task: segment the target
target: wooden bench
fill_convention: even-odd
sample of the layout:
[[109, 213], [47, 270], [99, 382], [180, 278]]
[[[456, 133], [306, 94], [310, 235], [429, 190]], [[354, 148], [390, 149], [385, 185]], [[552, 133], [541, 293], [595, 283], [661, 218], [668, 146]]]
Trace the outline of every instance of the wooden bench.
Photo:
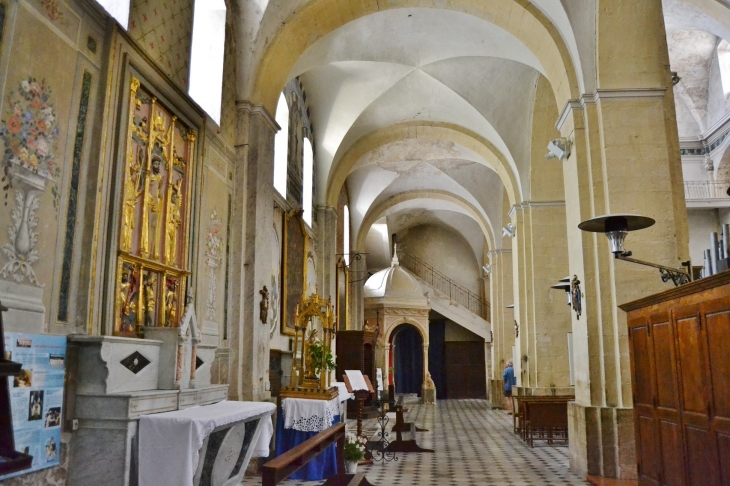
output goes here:
[[535, 440], [547, 440], [550, 445], [556, 440], [568, 442], [567, 400], [544, 400], [532, 401], [528, 400], [524, 402], [525, 416], [523, 438], [532, 448]]
[[575, 399], [574, 395], [539, 395], [535, 396], [529, 395], [520, 395], [518, 396], [513, 396], [513, 408], [512, 412], [513, 420], [513, 432], [520, 435], [524, 440], [524, 425], [525, 421], [524, 404], [528, 401], [563, 401], [567, 402]]
[[333, 477], [327, 479], [324, 485], [331, 486], [374, 486], [366, 480], [365, 473], [351, 475], [345, 474], [344, 448], [345, 444], [345, 423], [339, 423], [321, 432], [283, 454], [269, 461], [262, 466], [262, 486], [275, 486], [303, 467], [333, 444], [337, 442], [337, 455], [338, 473]]

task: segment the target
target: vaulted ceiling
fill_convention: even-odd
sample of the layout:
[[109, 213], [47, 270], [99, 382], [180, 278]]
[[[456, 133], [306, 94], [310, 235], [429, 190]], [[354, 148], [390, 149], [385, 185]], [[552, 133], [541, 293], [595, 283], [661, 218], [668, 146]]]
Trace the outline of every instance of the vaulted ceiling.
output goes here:
[[[387, 235], [422, 224], [439, 225], [461, 235], [469, 242], [479, 263], [484, 261], [485, 250], [501, 248], [505, 197], [513, 203], [530, 200], [532, 144], [544, 141], [531, 138], [537, 81], [542, 77], [549, 80], [556, 97], [567, 80], [574, 79], [573, 97], [595, 91], [595, 0], [531, 0], [531, 6], [517, 6], [517, 2], [503, 0], [504, 7], [537, 20], [535, 32], [516, 32], [509, 21], [490, 21], [490, 14], [470, 14], [468, 6], [433, 8], [433, 1], [391, 2], [408, 8], [382, 8], [366, 15], [351, 14], [354, 20], [339, 23], [329, 18], [307, 18], [307, 9], [325, 5], [326, 1], [259, 2], [261, 21], [251, 32], [258, 40], [251, 55], [253, 66], [267, 63], [267, 49], [274, 48], [291, 57], [275, 69], [291, 66], [285, 79], [299, 78], [305, 90], [315, 134], [317, 204], [330, 206], [344, 185], [349, 193], [353, 240], [360, 250], [378, 254], [372, 261], [389, 261], [386, 250], [376, 237], [367, 238], [373, 224], [387, 225]], [[682, 75], [677, 111], [692, 117], [702, 130], [707, 111], [706, 80], [707, 64], [718, 38], [730, 39], [730, 10], [715, 0], [663, 0], [672, 68]], [[567, 52], [570, 74], [558, 80], [556, 65], [542, 65], [550, 48]], [[551, 47], [535, 41], [547, 25], [554, 29]], [[299, 38], [280, 39], [276, 33], [289, 27]], [[308, 46], [300, 53], [280, 46]], [[553, 99], [556, 113], [565, 101]], [[309, 22], [309, 31], [293, 26]], [[341, 14], [322, 10], [324, 16]]]

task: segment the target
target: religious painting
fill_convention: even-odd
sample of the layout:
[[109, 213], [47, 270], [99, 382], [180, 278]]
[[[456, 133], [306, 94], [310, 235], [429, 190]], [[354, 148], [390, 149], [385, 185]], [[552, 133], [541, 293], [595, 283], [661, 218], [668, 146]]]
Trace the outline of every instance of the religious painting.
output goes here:
[[[140, 305], [135, 311], [135, 321], [128, 315], [123, 316], [125, 309], [122, 305], [121, 293], [116, 306], [114, 329], [115, 335], [140, 335], [142, 327], [177, 326], [181, 315], [184, 288], [189, 273], [187, 265], [192, 165], [196, 133], [184, 124], [148, 90], [136, 78], [132, 77], [128, 110], [128, 130], [124, 155], [120, 209], [119, 257], [122, 267], [134, 264], [137, 270], [134, 290], [143, 297], [135, 297]], [[124, 282], [125, 274], [123, 270], [117, 274], [117, 286], [120, 292], [131, 282]]]
[[294, 331], [297, 305], [302, 301], [305, 291], [307, 240], [301, 209], [284, 215], [284, 250], [283, 275], [283, 299], [281, 333], [288, 335], [294, 335]]

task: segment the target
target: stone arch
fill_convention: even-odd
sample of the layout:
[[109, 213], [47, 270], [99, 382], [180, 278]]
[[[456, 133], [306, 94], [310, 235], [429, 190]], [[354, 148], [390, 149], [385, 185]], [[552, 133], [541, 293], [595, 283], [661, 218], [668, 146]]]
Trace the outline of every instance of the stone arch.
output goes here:
[[478, 154], [496, 170], [506, 189], [511, 205], [517, 204], [523, 198], [517, 170], [492, 143], [483, 137], [463, 127], [449, 123], [437, 122], [418, 121], [403, 123], [374, 131], [360, 139], [345, 151], [341, 157], [335, 159], [329, 175], [326, 191], [326, 205], [335, 208], [340, 190], [350, 172], [360, 158], [370, 152], [388, 144], [403, 140], [421, 139], [432, 140], [444, 140], [464, 146]]
[[360, 225], [355, 241], [355, 247], [356, 251], [363, 251], [365, 244], [365, 239], [370, 228], [385, 211], [397, 204], [415, 199], [434, 199], [446, 201], [453, 203], [462, 208], [475, 220], [482, 230], [487, 244], [487, 248], [491, 250], [495, 247], [495, 240], [490, 221], [476, 208], [470, 203], [459, 196], [448, 192], [431, 190], [427, 191], [411, 191], [392, 196], [376, 206], [370, 209]]
[[386, 345], [390, 345], [393, 332], [399, 327], [405, 325], [410, 325], [416, 328], [420, 333], [424, 346], [429, 346], [429, 340], [428, 329], [424, 329], [421, 323], [409, 316], [404, 316], [394, 321], [387, 326], [384, 333], [384, 341]]
[[578, 79], [569, 50], [558, 29], [537, 7], [525, 0], [511, 0], [507, 6], [502, 2], [469, 2], [462, 0], [447, 2], [428, 0], [392, 0], [386, 3], [375, 0], [363, 0], [354, 7], [348, 2], [337, 0], [314, 0], [299, 8], [288, 18], [283, 21], [260, 56], [255, 68], [256, 72], [250, 99], [253, 104], [262, 104], [270, 112], [275, 105], [277, 92], [286, 82], [293, 66], [306, 49], [324, 36], [351, 21], [387, 9], [410, 8], [437, 8], [462, 12], [484, 20], [504, 29], [522, 42], [540, 61], [550, 82], [559, 105], [579, 96]]

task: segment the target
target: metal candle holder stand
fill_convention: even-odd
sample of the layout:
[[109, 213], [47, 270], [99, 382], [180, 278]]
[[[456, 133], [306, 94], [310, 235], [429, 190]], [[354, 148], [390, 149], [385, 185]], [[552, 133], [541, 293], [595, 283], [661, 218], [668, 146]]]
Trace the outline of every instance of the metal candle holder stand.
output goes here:
[[389, 447], [390, 443], [388, 439], [387, 425], [389, 421], [387, 413], [386, 403], [379, 409], [379, 413], [377, 419], [379, 426], [378, 436], [380, 440], [368, 441], [366, 445], [367, 450], [371, 452], [371, 460], [386, 463], [384, 462], [398, 461], [395, 452], [389, 451], [386, 449]]

